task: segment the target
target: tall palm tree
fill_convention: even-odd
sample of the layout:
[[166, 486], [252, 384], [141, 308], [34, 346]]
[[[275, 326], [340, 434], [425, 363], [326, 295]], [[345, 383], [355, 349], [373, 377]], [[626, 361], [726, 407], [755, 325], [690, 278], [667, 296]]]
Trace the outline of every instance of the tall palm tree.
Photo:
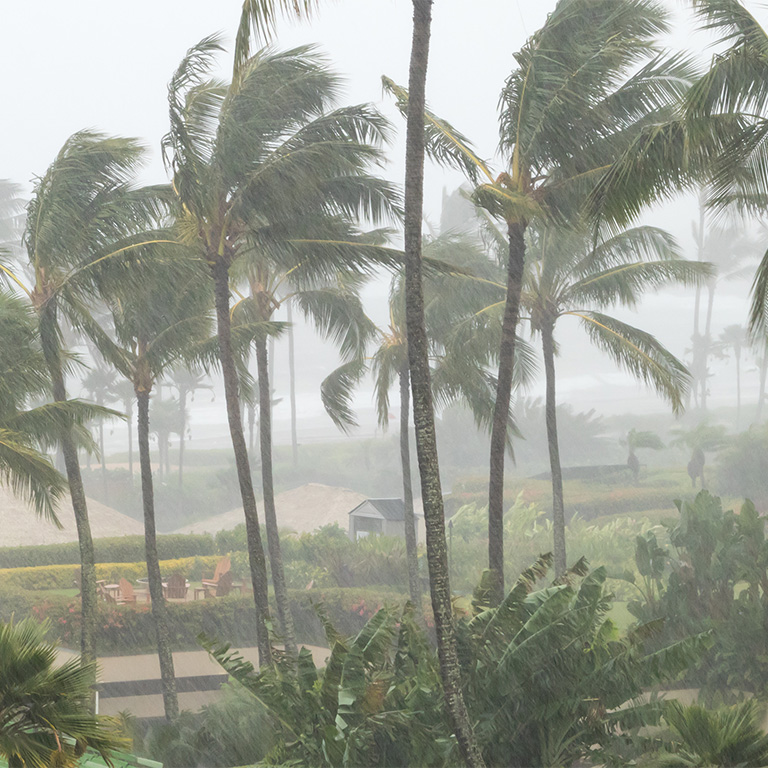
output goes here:
[[[65, 377], [66, 363], [60, 320], [75, 311], [82, 312], [84, 299], [92, 292], [94, 278], [105, 264], [120, 261], [132, 253], [142, 239], [126, 235], [143, 201], [131, 187], [131, 181], [142, 158], [142, 150], [134, 140], [107, 137], [98, 133], [83, 131], [70, 136], [44, 175], [38, 179], [28, 208], [24, 241], [28, 266], [33, 282], [31, 289], [8, 267], [0, 264], [0, 270], [27, 295], [34, 310], [54, 401], [60, 403], [67, 402]], [[97, 603], [93, 544], [75, 437], [72, 429], [63, 429], [60, 440], [75, 518], [81, 558], [82, 614], [81, 657], [86, 664], [95, 658], [94, 633]]]
[[76, 765], [86, 748], [96, 750], [108, 763], [112, 751], [125, 745], [125, 740], [120, 736], [118, 722], [113, 718], [90, 714], [91, 683], [95, 676], [94, 662], [82, 665], [76, 659], [58, 665], [55, 645], [44, 639], [49, 625], [28, 618], [21, 622], [0, 625], [0, 754], [11, 768], [30, 766]]
[[748, 329], [737, 323], [725, 327], [721, 333], [719, 339], [720, 343], [725, 350], [733, 353], [736, 369], [736, 391], [737, 399], [736, 428], [738, 428], [740, 422], [741, 404], [741, 360], [743, 352], [749, 346]]
[[111, 398], [116, 402], [121, 403], [123, 411], [125, 415], [127, 425], [128, 449], [128, 468], [132, 483], [133, 477], [133, 460], [134, 412], [133, 408], [134, 402], [134, 393], [133, 388], [129, 381], [122, 379], [114, 383], [111, 389]]
[[364, 355], [366, 346], [374, 332], [374, 326], [364, 312], [359, 294], [364, 276], [342, 271], [326, 276], [314, 274], [312, 255], [308, 255], [303, 263], [280, 264], [279, 251], [262, 253], [254, 249], [244, 255], [234, 271], [244, 273], [249, 285], [250, 293], [236, 304], [231, 313], [234, 328], [241, 337], [251, 329], [257, 365], [260, 452], [263, 498], [270, 564], [279, 620], [288, 651], [295, 656], [297, 652], [283, 569], [274, 497], [274, 483], [272, 463], [272, 395], [269, 343], [282, 329], [282, 324], [274, 324], [274, 314], [284, 303], [293, 302], [306, 319], [314, 325], [320, 335], [336, 343], [344, 361], [361, 359]]
[[[166, 718], [172, 721], [178, 717], [179, 711], [169, 627], [158, 556], [153, 483], [149, 442], [150, 428], [150, 400], [155, 384], [177, 364], [190, 356], [211, 333], [210, 295], [202, 262], [171, 253], [160, 262], [148, 249], [144, 259], [132, 268], [131, 281], [127, 281], [123, 271], [102, 275], [99, 285], [100, 296], [110, 310], [114, 327], [114, 338], [98, 324], [84, 319], [84, 328], [105, 359], [133, 385], [138, 417], [138, 443], [140, 463], [148, 583], [156, 632]], [[172, 411], [175, 418], [178, 410], [174, 404]]]
[[194, 401], [196, 391], [203, 389], [213, 391], [213, 386], [209, 381], [206, 375], [185, 367], [176, 367], [168, 378], [168, 384], [177, 390], [178, 397], [179, 435], [180, 439], [179, 450], [178, 484], [180, 491], [180, 503], [182, 503], [184, 451], [187, 428], [187, 397]]
[[246, 522], [252, 581], [259, 620], [259, 649], [262, 662], [268, 663], [272, 655], [265, 625], [269, 614], [265, 562], [241, 414], [230, 310], [230, 269], [239, 258], [251, 252], [280, 254], [282, 264], [303, 265], [305, 279], [335, 270], [366, 271], [371, 251], [354, 241], [354, 229], [346, 219], [357, 212], [375, 222], [393, 211], [394, 195], [388, 185], [367, 175], [367, 169], [380, 158], [377, 144], [385, 137], [385, 121], [367, 105], [331, 110], [338, 88], [338, 80], [309, 47], [281, 53], [260, 50], [244, 63], [228, 86], [207, 78], [213, 55], [221, 48], [215, 37], [208, 37], [189, 51], [172, 78], [169, 88], [171, 128], [163, 143], [166, 162], [172, 170], [183, 240], [197, 249], [208, 264], [214, 286], [219, 354], [225, 388], [227, 410]]
[[[111, 393], [116, 377], [115, 371], [108, 366], [98, 363], [89, 369], [81, 381], [81, 386], [91, 401], [95, 402], [99, 406], [103, 406], [110, 401]], [[109, 499], [106, 462], [104, 447], [104, 418], [99, 418], [98, 423], [98, 440], [101, 468], [103, 491], [105, 503], [109, 504]]]
[[[530, 222], [539, 219], [562, 224], [572, 218], [593, 186], [601, 179], [612, 162], [630, 144], [646, 124], [658, 122], [671, 113], [672, 106], [690, 84], [694, 72], [685, 57], [662, 55], [655, 42], [667, 28], [667, 15], [660, 3], [641, 0], [561, 0], [544, 25], [515, 56], [517, 65], [503, 89], [500, 102], [500, 149], [507, 169], [497, 174], [478, 156], [465, 137], [450, 124], [426, 112], [426, 149], [437, 161], [462, 169], [476, 186], [473, 199], [504, 225], [508, 246], [506, 290], [490, 456], [489, 509], [489, 563], [494, 601], [499, 602], [503, 594], [503, 510], [504, 464], [513, 376], [515, 345], [526, 254], [525, 232]], [[402, 111], [409, 102], [408, 93], [385, 79], [385, 86], [396, 95]]]
[[614, 306], [636, 307], [644, 292], [670, 282], [693, 284], [711, 274], [708, 264], [679, 259], [675, 243], [666, 232], [650, 227], [639, 227], [615, 234], [596, 244], [592, 232], [566, 232], [556, 228], [532, 229], [529, 248], [530, 258], [520, 301], [530, 315], [531, 330], [541, 337], [546, 385], [546, 422], [553, 493], [554, 550], [556, 575], [562, 579], [567, 569], [564, 500], [557, 428], [555, 358], [558, 351], [554, 335], [556, 323], [563, 317], [574, 317], [579, 320], [592, 342], [635, 377], [652, 386], [670, 402], [675, 413], [683, 411], [683, 395], [689, 384], [689, 374], [683, 365], [650, 334], [604, 313], [605, 309]]

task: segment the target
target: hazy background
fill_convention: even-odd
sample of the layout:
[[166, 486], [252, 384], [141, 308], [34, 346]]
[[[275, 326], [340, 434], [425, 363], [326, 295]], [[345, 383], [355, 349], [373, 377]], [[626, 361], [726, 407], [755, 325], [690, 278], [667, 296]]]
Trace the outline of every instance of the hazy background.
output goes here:
[[[240, 0], [135, 0], [129, 5], [94, 0], [46, 1], [18, 4], [2, 0], [2, 38], [0, 68], [4, 74], [3, 119], [0, 124], [0, 175], [21, 184], [28, 193], [35, 174], [42, 174], [67, 136], [87, 126], [110, 133], [140, 137], [150, 150], [150, 159], [141, 181], [158, 183], [167, 179], [157, 147], [167, 127], [166, 82], [187, 48], [209, 33], [222, 29], [230, 42], [239, 16]], [[482, 157], [493, 158], [497, 140], [497, 97], [514, 64], [513, 54], [542, 23], [555, 1], [439, 0], [435, 4], [428, 90], [430, 107], [470, 136]], [[282, 24], [279, 47], [317, 42], [348, 82], [345, 101], [373, 101], [390, 117], [399, 133], [382, 174], [400, 183], [403, 175], [403, 121], [380, 91], [381, 74], [406, 83], [411, 26], [411, 0], [346, 0], [328, 3], [310, 24]], [[569, 329], [567, 318], [558, 329], [562, 352], [559, 364], [559, 399], [579, 410], [596, 409], [603, 414], [665, 412], [665, 405], [588, 346], [579, 328]], [[311, 331], [299, 325], [296, 345], [299, 442], [311, 442], [339, 437], [319, 402], [318, 384], [336, 363], [332, 347], [319, 343]], [[685, 360], [692, 330], [693, 291], [666, 291], [646, 298], [639, 312], [620, 315], [657, 335], [676, 354]], [[228, 446], [223, 396], [219, 391], [212, 401], [209, 393], [199, 393], [191, 408], [192, 448]], [[744, 279], [719, 286], [714, 312], [713, 333], [716, 337], [725, 325], [745, 322], [749, 282]], [[694, 258], [690, 224], [697, 214], [694, 200], [686, 198], [647, 213], [645, 221], [670, 229]], [[276, 346], [274, 388], [282, 401], [274, 410], [276, 443], [288, 440], [287, 346], [283, 340]], [[425, 215], [430, 223], [438, 223], [443, 189], [454, 190], [462, 181], [460, 174], [427, 167]], [[676, 21], [670, 45], [698, 49], [704, 62], [711, 54], [705, 36], [693, 32], [685, 3], [669, 2]], [[733, 361], [714, 363], [710, 403], [714, 407], [735, 402]], [[387, 279], [383, 276], [365, 291], [369, 313], [378, 323], [386, 320]], [[369, 388], [357, 397], [361, 425], [358, 435], [371, 436], [376, 429]], [[757, 371], [749, 355], [744, 363], [743, 400], [751, 409], [757, 389]], [[107, 451], [123, 446], [123, 429], [108, 430]], [[222, 76], [227, 76], [232, 62], [227, 54], [221, 57]], [[751, 8], [763, 22], [767, 11], [752, 4]], [[543, 379], [529, 395], [543, 396]]]

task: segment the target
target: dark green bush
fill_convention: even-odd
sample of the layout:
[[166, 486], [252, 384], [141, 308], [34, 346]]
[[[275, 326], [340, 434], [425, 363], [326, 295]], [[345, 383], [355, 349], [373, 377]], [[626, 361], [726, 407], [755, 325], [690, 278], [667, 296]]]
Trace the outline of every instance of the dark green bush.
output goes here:
[[[79, 547], [77, 541], [50, 545], [35, 545], [0, 548], [0, 568], [12, 568], [53, 565], [79, 564], [80, 560]], [[222, 550], [218, 549], [213, 537], [207, 534], [198, 535], [188, 534], [167, 534], [158, 536], [158, 550], [160, 559], [172, 559], [219, 554]], [[94, 540], [96, 562], [107, 563], [131, 563], [145, 560], [145, 545], [143, 536], [125, 536], [99, 539]], [[232, 550], [225, 548], [224, 553]]]

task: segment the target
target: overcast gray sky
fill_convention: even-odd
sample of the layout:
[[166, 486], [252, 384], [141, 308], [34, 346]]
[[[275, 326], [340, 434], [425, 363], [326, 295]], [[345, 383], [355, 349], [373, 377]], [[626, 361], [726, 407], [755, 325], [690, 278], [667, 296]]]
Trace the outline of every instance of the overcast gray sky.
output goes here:
[[[43, 173], [66, 137], [84, 127], [141, 138], [151, 151], [143, 180], [151, 183], [166, 180], [157, 145], [167, 126], [166, 83], [185, 50], [209, 33], [222, 30], [230, 41], [239, 16], [240, 0], [134, 0], [130, 3], [90, 0], [15, 2], [0, 0], [3, 16], [3, 38], [0, 50], [4, 106], [0, 130], [0, 176], [29, 186], [34, 175]], [[502, 83], [513, 67], [513, 54], [544, 21], [555, 0], [436, 0], [428, 88], [430, 106], [472, 138], [481, 155], [492, 157], [497, 142], [497, 102]], [[411, 0], [330, 0], [311, 24], [283, 24], [279, 35], [280, 48], [316, 41], [348, 80], [347, 102], [375, 101], [401, 130], [402, 121], [381, 93], [381, 74], [406, 83], [411, 27]], [[581, 407], [627, 409], [638, 404], [659, 409], [663, 406], [579, 345], [578, 355], [571, 357], [566, 344], [563, 353], [561, 394]], [[693, 297], [653, 297], [636, 321], [646, 323], [652, 331], [670, 336], [664, 339], [676, 353], [683, 355], [690, 332], [687, 318]], [[671, 230], [688, 243], [693, 208], [688, 201], [653, 213], [648, 219]], [[460, 176], [431, 167], [427, 169], [426, 215], [437, 218], [442, 187], [455, 188], [461, 181]], [[668, 0], [677, 20], [671, 44], [704, 47], [705, 39], [692, 35], [686, 3]], [[724, 298], [716, 323], [721, 327], [729, 322], [743, 322], [746, 290], [742, 285]], [[310, 375], [304, 383], [307, 413], [318, 414], [317, 375]], [[386, 175], [399, 182], [402, 177], [402, 140], [392, 150]], [[371, 293], [373, 314], [381, 316], [383, 292], [377, 289]], [[618, 402], [606, 402], [607, 385], [621, 387]], [[221, 59], [223, 75], [230, 71], [229, 53]], [[766, 13], [753, 3], [749, 5], [764, 22]], [[306, 356], [317, 347], [307, 340]], [[719, 396], [729, 397], [727, 386]]]

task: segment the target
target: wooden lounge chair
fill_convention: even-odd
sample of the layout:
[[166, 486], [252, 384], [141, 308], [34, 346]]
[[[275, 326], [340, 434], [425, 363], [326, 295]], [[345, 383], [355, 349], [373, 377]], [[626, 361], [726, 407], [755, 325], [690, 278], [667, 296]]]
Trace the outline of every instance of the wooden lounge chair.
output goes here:
[[220, 559], [217, 564], [214, 573], [213, 579], [202, 579], [202, 584], [203, 588], [215, 588], [223, 574], [231, 572], [231, 561], [228, 556]]
[[116, 603], [121, 604], [136, 603], [137, 597], [130, 582], [123, 577], [119, 581], [120, 589], [119, 593], [116, 597]]
[[233, 581], [231, 571], [227, 571], [222, 574], [213, 587], [205, 586], [205, 598], [214, 598], [227, 596], [231, 593], [233, 586]]
[[180, 573], [173, 573], [167, 580], [167, 582], [164, 588], [164, 596], [168, 599], [186, 600], [187, 594], [189, 587], [185, 576]]

